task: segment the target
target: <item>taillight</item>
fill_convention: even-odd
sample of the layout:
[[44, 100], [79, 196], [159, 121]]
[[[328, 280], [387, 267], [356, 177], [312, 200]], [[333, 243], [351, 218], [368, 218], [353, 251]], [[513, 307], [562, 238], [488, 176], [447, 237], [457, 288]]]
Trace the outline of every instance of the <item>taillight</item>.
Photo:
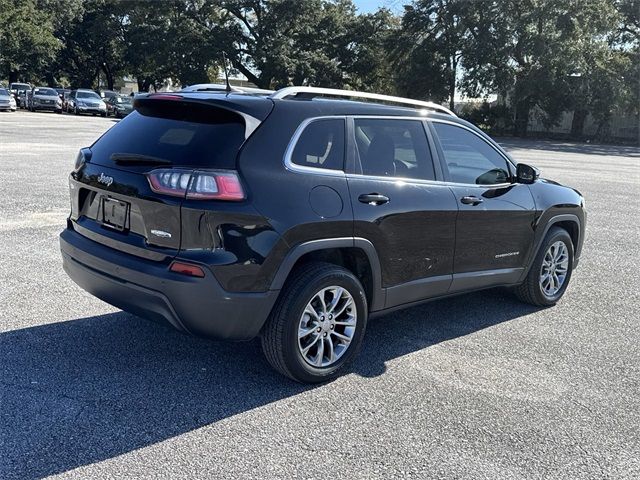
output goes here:
[[91, 151], [87, 148], [83, 148], [79, 150], [79, 151], [76, 158], [74, 167], [74, 171], [78, 171], [82, 166], [83, 165], [90, 160], [91, 155]]
[[190, 199], [215, 200], [238, 201], [244, 200], [245, 196], [241, 182], [236, 172], [224, 170], [208, 171], [185, 171], [170, 169], [156, 169], [146, 175], [153, 192]]

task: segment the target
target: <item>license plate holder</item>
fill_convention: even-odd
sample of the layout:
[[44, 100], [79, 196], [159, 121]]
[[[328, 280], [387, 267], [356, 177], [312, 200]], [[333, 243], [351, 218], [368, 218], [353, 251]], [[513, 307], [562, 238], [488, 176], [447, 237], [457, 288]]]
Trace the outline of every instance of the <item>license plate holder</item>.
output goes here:
[[126, 226], [129, 213], [130, 204], [110, 197], [102, 197], [102, 207], [103, 225], [119, 231], [124, 231]]

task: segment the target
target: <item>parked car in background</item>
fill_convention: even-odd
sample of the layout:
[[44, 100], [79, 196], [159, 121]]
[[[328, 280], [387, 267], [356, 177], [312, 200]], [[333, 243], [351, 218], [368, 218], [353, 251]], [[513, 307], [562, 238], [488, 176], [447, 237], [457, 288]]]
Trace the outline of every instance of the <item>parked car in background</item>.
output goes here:
[[14, 82], [9, 84], [9, 89], [10, 93], [14, 95], [17, 100], [17, 97], [20, 91], [24, 91], [29, 90], [31, 89], [31, 85], [27, 83], [22, 83]]
[[26, 99], [27, 97], [27, 92], [29, 92], [31, 88], [30, 86], [29, 89], [24, 90], [18, 90], [15, 96], [16, 103], [18, 108], [26, 109], [27, 107]]
[[70, 93], [71, 90], [60, 87], [56, 88], [55, 87], [56, 92], [57, 92], [60, 99], [63, 100], [66, 94]]
[[123, 118], [133, 111], [133, 98], [128, 96], [115, 96], [110, 98], [106, 101], [107, 109], [107, 115], [112, 115], [118, 118]]
[[97, 90], [96, 93], [98, 93], [101, 98], [106, 102], [108, 99], [119, 96], [119, 93], [109, 90]]
[[8, 90], [4, 88], [0, 88], [0, 111], [16, 111], [17, 108], [15, 99], [12, 94]]
[[57, 113], [62, 113], [62, 102], [58, 95], [58, 93], [55, 89], [47, 87], [34, 87], [32, 90], [27, 92], [27, 108], [33, 112], [40, 110], [54, 111]]
[[63, 93], [61, 98], [62, 102], [62, 110], [67, 113], [69, 113], [69, 100], [70, 96], [73, 91], [71, 90], [66, 90]]
[[105, 103], [99, 95], [93, 91], [88, 89], [79, 89], [72, 91], [69, 97], [67, 107], [67, 111], [76, 115], [83, 114], [87, 114], [100, 115], [106, 118], [107, 112], [107, 108]]

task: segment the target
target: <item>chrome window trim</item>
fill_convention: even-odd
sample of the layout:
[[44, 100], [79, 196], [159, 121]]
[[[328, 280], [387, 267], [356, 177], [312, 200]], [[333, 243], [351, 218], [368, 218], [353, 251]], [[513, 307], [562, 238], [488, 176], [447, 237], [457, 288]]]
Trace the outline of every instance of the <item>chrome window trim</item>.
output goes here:
[[345, 121], [345, 143], [350, 141], [346, 136], [346, 119], [378, 119], [411, 120], [420, 122], [424, 124], [429, 121], [450, 124], [464, 129], [474, 134], [486, 143], [508, 162], [515, 170], [515, 166], [511, 160], [493, 145], [472, 129], [456, 122], [432, 118], [425, 118], [425, 116], [367, 115], [326, 115], [316, 117], [310, 117], [301, 122], [293, 134], [285, 152], [284, 159], [285, 168], [291, 172], [334, 176], [358, 179], [369, 179], [382, 181], [411, 183], [421, 185], [444, 186], [458, 186], [484, 188], [505, 188], [515, 183], [508, 183], [484, 185], [435, 180], [417, 179], [402, 177], [393, 177], [379, 176], [351, 173], [347, 173], [343, 170], [327, 169], [299, 165], [292, 162], [292, 155], [300, 136], [307, 126], [315, 121], [330, 119], [341, 119]]
[[359, 174], [349, 174], [351, 173], [345, 175], [349, 179], [369, 179], [377, 181], [385, 181], [393, 183], [397, 183], [400, 182], [406, 184], [426, 185], [437, 186], [447, 186], [447, 182], [435, 180], [418, 179], [403, 177], [380, 176]]
[[[479, 138], [489, 146], [507, 161], [507, 162], [515, 171], [516, 167], [511, 159], [503, 152], [480, 134], [467, 126], [454, 122], [448, 121], [448, 120], [432, 118], [428, 120], [433, 123], [442, 123], [447, 124], [464, 129], [470, 132]], [[467, 185], [466, 183], [462, 185]]]
[[[324, 116], [307, 118], [298, 126], [289, 143], [285, 152], [284, 163], [286, 169], [293, 172], [344, 177], [345, 173], [344, 170], [328, 169], [317, 167], [304, 166], [297, 164], [292, 161], [292, 156], [299, 139], [306, 127], [314, 122], [322, 120], [333, 119], [342, 120], [345, 124], [345, 144], [347, 143], [346, 126], [346, 116], [342, 115], [336, 116]], [[343, 155], [343, 167], [345, 159]]]

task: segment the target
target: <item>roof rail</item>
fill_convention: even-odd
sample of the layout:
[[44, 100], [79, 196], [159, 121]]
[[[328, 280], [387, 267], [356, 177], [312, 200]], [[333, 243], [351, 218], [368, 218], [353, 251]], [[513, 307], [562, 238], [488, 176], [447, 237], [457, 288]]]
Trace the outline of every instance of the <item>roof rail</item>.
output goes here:
[[306, 96], [331, 96], [368, 99], [411, 106], [424, 108], [448, 114], [456, 117], [455, 113], [449, 109], [436, 103], [373, 93], [356, 91], [315, 87], [294, 86], [282, 88], [269, 96], [273, 99], [282, 99], [295, 96], [301, 94], [306, 94]]
[[[207, 83], [205, 84], [197, 84], [188, 86], [180, 90], [182, 92], [227, 92], [227, 86], [224, 84]], [[274, 90], [267, 90], [258, 88], [237, 86], [231, 85], [231, 93], [263, 94], [264, 95], [273, 94]]]

